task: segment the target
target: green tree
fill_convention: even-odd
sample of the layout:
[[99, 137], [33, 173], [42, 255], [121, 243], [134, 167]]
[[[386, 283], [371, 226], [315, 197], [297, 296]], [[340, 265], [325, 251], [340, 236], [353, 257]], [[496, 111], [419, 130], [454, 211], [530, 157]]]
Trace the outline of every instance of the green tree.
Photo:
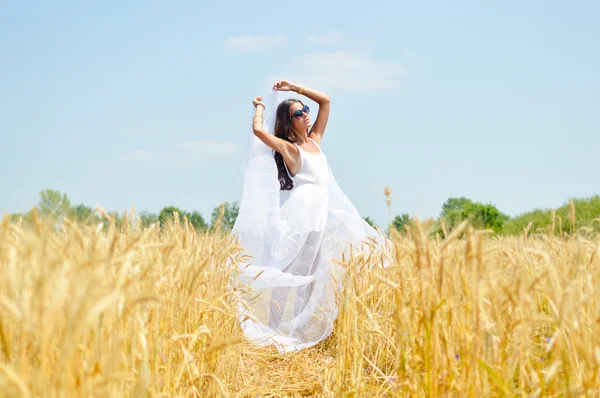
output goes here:
[[142, 228], [145, 228], [159, 221], [158, 216], [154, 213], [149, 212], [148, 210], [143, 210], [145, 211], [140, 212], [139, 216], [141, 221]]
[[375, 223], [374, 222], [371, 218], [367, 216], [367, 217], [364, 218], [365, 222], [367, 222], [371, 227], [375, 227]]
[[405, 233], [405, 226], [409, 226], [410, 228], [410, 218], [408, 213], [402, 213], [401, 215], [397, 215], [392, 222], [392, 224], [397, 231], [401, 233]]
[[460, 198], [449, 198], [442, 206], [442, 211], [440, 215], [440, 220], [446, 224], [446, 228], [450, 231], [463, 221], [468, 219], [475, 228], [491, 229], [496, 233], [502, 232], [502, 226], [510, 217], [501, 212], [492, 204], [484, 204], [475, 202], [465, 197]]
[[80, 224], [86, 224], [95, 223], [100, 221], [98, 217], [94, 214], [94, 210], [90, 207], [83, 204], [78, 205], [73, 207], [69, 210], [69, 218], [76, 222]]
[[26, 213], [14, 213], [10, 214], [10, 221], [14, 223], [18, 223], [20, 219], [23, 225], [31, 225], [32, 219], [31, 211]]
[[105, 230], [108, 227], [110, 223], [109, 218], [110, 218], [114, 219], [115, 227], [117, 230], [121, 230], [124, 226], [127, 221], [127, 220], [123, 215], [116, 211], [110, 211], [112, 212], [107, 212], [107, 217], [102, 217], [102, 222], [104, 226]]
[[66, 194], [61, 194], [58, 190], [47, 189], [39, 193], [40, 198], [37, 205], [41, 217], [48, 218], [54, 221], [60, 220], [64, 216], [68, 215], [71, 207], [70, 200]]
[[187, 217], [189, 222], [196, 230], [197, 231], [202, 231], [206, 230], [207, 226], [205, 221], [202, 215], [197, 211], [193, 211], [193, 212], [187, 214]]
[[207, 226], [203, 217], [200, 212], [194, 211], [190, 213], [180, 209], [174, 206], [169, 206], [162, 209], [158, 216], [158, 220], [162, 226], [169, 220], [173, 220], [173, 213], [177, 212], [180, 223], [183, 223], [184, 217], [187, 218], [188, 222], [198, 231], [206, 230]]
[[454, 212], [460, 211], [473, 203], [471, 200], [465, 197], [461, 197], [459, 198], [450, 198], [446, 200], [442, 206], [442, 211], [441, 216], [446, 217], [450, 214]]
[[[553, 230], [554, 235], [565, 234], [570, 234], [575, 232], [580, 228], [591, 228], [592, 230], [600, 232], [600, 194], [585, 198], [572, 198], [575, 213], [571, 214], [571, 205], [570, 200], [566, 202], [560, 207], [555, 209], [554, 218], [554, 226], [552, 226], [552, 209], [535, 209], [527, 213], [521, 214], [506, 221], [503, 227], [502, 233], [508, 235], [521, 235], [531, 222], [530, 233], [541, 233], [546, 234]], [[574, 220], [571, 216], [575, 216]]]
[[221, 206], [225, 207], [224, 208], [223, 218], [221, 220], [221, 225], [224, 230], [231, 230], [237, 218], [239, 211], [239, 205], [236, 201], [235, 203], [224, 202], [219, 206], [214, 208], [211, 215], [211, 229], [214, 229], [217, 220], [220, 213]]
[[496, 233], [502, 232], [503, 224], [510, 218], [501, 212], [492, 204], [488, 204], [474, 203], [470, 210], [471, 218], [475, 226], [479, 228], [491, 229]]
[[176, 214], [177, 212], [180, 223], [183, 222], [183, 217], [184, 219], [185, 214], [183, 211], [178, 208], [174, 206], [168, 206], [163, 208], [160, 212], [158, 216], [158, 222], [159, 220], [161, 226], [164, 226], [166, 222], [170, 221], [168, 220], [173, 220], [175, 212]]

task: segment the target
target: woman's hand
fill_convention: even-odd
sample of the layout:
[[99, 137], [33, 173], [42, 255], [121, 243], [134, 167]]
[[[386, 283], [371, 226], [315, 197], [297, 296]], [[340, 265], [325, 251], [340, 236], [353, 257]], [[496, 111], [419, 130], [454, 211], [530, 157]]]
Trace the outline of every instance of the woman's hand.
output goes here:
[[265, 108], [265, 104], [262, 102], [262, 98], [261, 96], [257, 96], [252, 102], [255, 107], [258, 107], [256, 106], [261, 105]]
[[277, 91], [296, 91], [293, 89], [297, 86], [296, 85], [286, 80], [279, 80], [273, 85], [273, 89]]

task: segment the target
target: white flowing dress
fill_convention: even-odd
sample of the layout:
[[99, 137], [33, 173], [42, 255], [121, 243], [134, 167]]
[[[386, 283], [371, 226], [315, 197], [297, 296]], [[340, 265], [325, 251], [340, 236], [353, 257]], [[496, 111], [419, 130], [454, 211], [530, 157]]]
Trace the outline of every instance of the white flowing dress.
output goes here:
[[[244, 184], [238, 215], [232, 233], [236, 235], [249, 258], [240, 265], [240, 275], [249, 290], [244, 295], [239, 311], [241, 326], [246, 337], [256, 344], [265, 345], [274, 344], [280, 352], [290, 352], [315, 345], [330, 335], [338, 312], [336, 293], [341, 287], [343, 269], [336, 261], [349, 254], [351, 246], [358, 248], [367, 238], [387, 248], [388, 241], [376, 230], [364, 221], [357, 210], [338, 186], [329, 167], [327, 158], [320, 148], [318, 153], [307, 152], [298, 146], [301, 160], [300, 170], [292, 179], [294, 186], [292, 190], [280, 192], [273, 152], [256, 137], [252, 137], [244, 172]], [[281, 99], [272, 93], [270, 100], [273, 111]], [[273, 126], [273, 114], [267, 123]]]

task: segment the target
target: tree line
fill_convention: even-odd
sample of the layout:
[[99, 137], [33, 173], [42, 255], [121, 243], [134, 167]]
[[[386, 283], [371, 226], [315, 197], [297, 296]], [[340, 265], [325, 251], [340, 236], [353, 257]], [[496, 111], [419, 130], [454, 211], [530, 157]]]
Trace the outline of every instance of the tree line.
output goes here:
[[[476, 229], [490, 230], [493, 235], [509, 236], [539, 234], [550, 234], [559, 236], [572, 235], [579, 231], [600, 233], [600, 194], [585, 198], [574, 198], [569, 200], [557, 209], [537, 209], [512, 217], [502, 212], [495, 205], [476, 202], [464, 197], [448, 199], [443, 203], [439, 218], [431, 220], [429, 235], [443, 237], [466, 220]], [[392, 222], [392, 226], [402, 234], [408, 233], [414, 221], [406, 212], [395, 217]]]
[[[210, 220], [206, 220], [199, 211], [187, 211], [174, 206], [165, 206], [158, 214], [144, 210], [138, 214], [142, 227], [146, 227], [156, 223], [164, 225], [173, 219], [176, 214], [181, 223], [185, 218], [197, 231], [202, 231], [215, 228], [222, 207], [224, 212], [218, 224], [225, 230], [231, 230], [237, 217], [239, 208], [237, 203], [225, 202], [213, 209]], [[72, 205], [70, 200], [66, 194], [56, 190], [47, 189], [40, 192], [38, 201], [35, 207], [38, 214], [42, 219], [55, 223], [60, 223], [65, 217], [80, 224], [94, 224], [104, 223], [108, 225], [108, 218], [100, 214], [90, 207], [84, 204]], [[127, 220], [126, 215], [115, 211], [105, 213], [113, 219], [116, 227], [120, 228]], [[12, 221], [22, 220], [27, 223], [31, 217], [31, 212], [25, 213], [14, 213], [10, 216]]]
[[[443, 237], [466, 219], [474, 228], [490, 230], [494, 235], [519, 235], [523, 233], [533, 233], [572, 234], [581, 228], [600, 232], [600, 194], [588, 198], [572, 199], [557, 209], [537, 209], [511, 218], [492, 204], [479, 203], [464, 197], [450, 198], [445, 201], [438, 217], [430, 220], [430, 235]], [[221, 211], [223, 213], [218, 225], [225, 230], [231, 230], [239, 212], [238, 203], [225, 202], [213, 209], [209, 220], [205, 220], [201, 213], [195, 210], [190, 212], [173, 206], [166, 206], [157, 214], [146, 210], [138, 214], [143, 227], [158, 223], [165, 226], [177, 213], [180, 223], [185, 219], [198, 231], [214, 229]], [[40, 192], [36, 210], [41, 217], [58, 223], [64, 217], [81, 224], [89, 224], [108, 223], [107, 217], [102, 216], [85, 204], [72, 205], [67, 195], [56, 190], [47, 189]], [[403, 213], [395, 216], [385, 232], [389, 234], [389, 228], [393, 228], [401, 234], [407, 234], [416, 220], [407, 213]], [[114, 220], [116, 226], [120, 227], [127, 219], [125, 215], [114, 211], [106, 214]], [[10, 215], [13, 222], [21, 219], [27, 222], [31, 216], [30, 213], [14, 214]], [[369, 225], [376, 226], [370, 217], [363, 217]]]

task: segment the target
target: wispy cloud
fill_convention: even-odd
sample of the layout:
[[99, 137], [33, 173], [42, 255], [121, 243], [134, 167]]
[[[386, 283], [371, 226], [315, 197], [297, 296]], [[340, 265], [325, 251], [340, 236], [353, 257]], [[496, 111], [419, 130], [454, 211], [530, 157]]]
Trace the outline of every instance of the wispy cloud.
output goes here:
[[347, 51], [342, 50], [333, 52], [316, 52], [302, 57], [295, 62], [298, 68], [297, 73], [291, 72], [290, 80], [298, 81], [308, 85], [330, 89], [334, 88], [338, 89], [355, 91], [374, 90], [382, 90], [395, 88], [399, 85], [401, 78], [406, 73], [406, 68], [403, 64], [378, 60], [367, 53], [362, 51]]
[[225, 141], [205, 140], [196, 140], [174, 145], [164, 151], [154, 153], [143, 150], [137, 150], [123, 154], [120, 159], [126, 161], [148, 161], [152, 160], [171, 161], [180, 161], [188, 159], [201, 160], [211, 160], [228, 158], [238, 152], [239, 148], [235, 143]]
[[288, 39], [286, 35], [282, 34], [277, 34], [273, 35], [265, 35], [241, 36], [227, 39], [225, 42], [225, 47], [228, 51], [240, 53], [248, 53], [270, 51], [286, 43]]
[[154, 156], [153, 153], [147, 151], [141, 150], [136, 150], [131, 152], [126, 153], [121, 156], [121, 160], [146, 161], [151, 160], [155, 157]]
[[344, 36], [341, 32], [335, 31], [329, 33], [320, 35], [314, 34], [310, 34], [308, 37], [309, 41], [314, 42], [312, 43], [331, 45], [339, 43], [343, 40]]
[[208, 140], [200, 140], [198, 141], [191, 141], [176, 145], [169, 153], [176, 156], [183, 154], [191, 154], [205, 157], [216, 158], [223, 158], [235, 154], [238, 150], [238, 146], [231, 142]]

